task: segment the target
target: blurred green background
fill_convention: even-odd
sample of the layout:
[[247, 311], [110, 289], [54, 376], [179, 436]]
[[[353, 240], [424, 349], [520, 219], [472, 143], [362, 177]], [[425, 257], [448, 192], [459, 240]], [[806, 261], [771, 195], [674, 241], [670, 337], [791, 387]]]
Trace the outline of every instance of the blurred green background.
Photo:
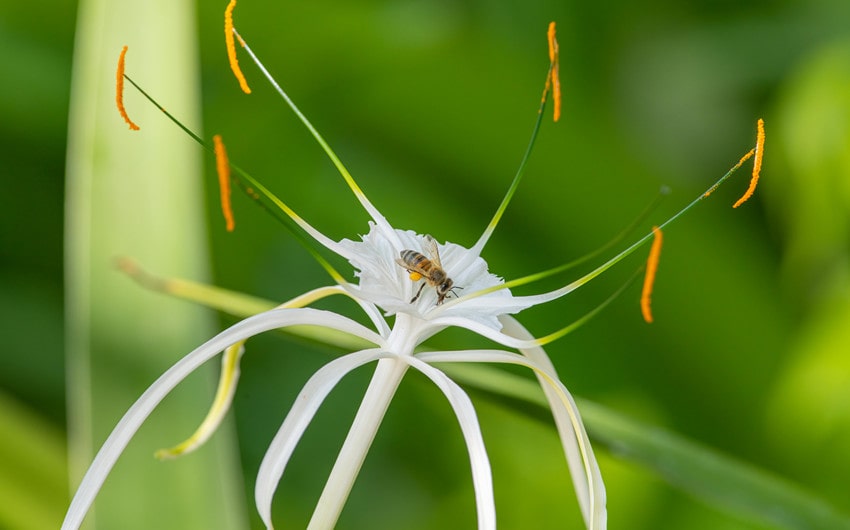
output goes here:
[[[765, 118], [767, 137], [762, 183], [754, 199], [736, 211], [730, 206], [747, 186], [749, 167], [668, 230], [653, 301], [656, 323], [643, 324], [634, 287], [591, 323], [546, 348], [571, 391], [649, 425], [662, 427], [791, 481], [840, 510], [850, 511], [850, 261], [850, 4], [844, 0], [750, 2], [524, 2], [376, 1], [243, 2], [236, 9], [236, 26], [345, 162], [363, 189], [394, 225], [466, 245], [474, 243], [508, 186], [531, 130], [547, 66], [545, 31], [550, 20], [558, 21], [564, 106], [561, 123], [545, 122], [525, 180], [485, 253], [492, 271], [509, 279], [566, 262], [603, 244], [636, 216], [664, 184], [673, 190], [651, 218], [660, 223], [707, 187], [754, 145], [756, 119]], [[4, 498], [0, 528], [56, 528], [67, 507], [65, 313], [63, 246], [65, 198], [80, 190], [65, 188], [66, 146], [78, 140], [68, 126], [73, 47], [88, 38], [106, 58], [97, 86], [105, 109], [112, 107], [115, 60], [122, 44], [129, 44], [128, 73], [206, 137], [223, 134], [232, 161], [246, 168], [326, 234], [337, 239], [366, 232], [366, 218], [327, 159], [245, 57], [240, 60], [255, 94], [243, 96], [226, 63], [221, 24], [225, 1], [187, 7], [197, 28], [156, 12], [147, 20], [113, 15], [96, 29], [113, 36], [101, 39], [81, 23], [76, 2], [0, 3], [0, 41], [6, 81], [0, 85], [0, 125], [3, 190], [0, 199], [0, 337], [0, 497]], [[213, 160], [193, 174], [151, 151], [135, 156], [133, 144], [153, 138], [201, 157], [201, 151], [131, 90], [127, 109], [143, 130], [129, 134], [116, 113], [91, 115], [111, 126], [100, 133], [127, 147], [97, 154], [157, 179], [150, 196], [127, 195], [100, 225], [129, 223], [131, 205], [139, 202], [169, 230], [168, 216], [204, 214], [166, 245], [151, 231], [149, 245], [167, 254], [189, 253], [172, 266], [121, 247], [160, 275], [183, 275], [281, 302], [330, 280], [283, 228], [242, 196], [235, 196], [237, 229], [227, 234], [219, 213]], [[340, 522], [342, 528], [467, 528], [475, 525], [467, 454], [455, 420], [440, 393], [421, 377], [410, 373], [391, 407]], [[231, 474], [240, 466], [245, 480], [225, 495], [259, 528], [251, 500], [255, 474], [266, 447], [302, 384], [335, 352], [269, 334], [249, 342], [233, 416], [239, 458], [227, 463], [228, 431], [215, 446], [175, 462], [157, 463], [150, 454], [187, 436], [204, 415], [209, 381], [196, 381], [180, 423], [149, 429], [150, 444], [132, 444], [127, 456], [156, 471], [148, 484], [120, 464], [108, 485], [156, 490], [215, 451]], [[547, 421], [474, 393], [492, 463], [501, 528], [582, 528], [556, 431]], [[107, 379], [133, 373], [107, 400], [94, 392], [95, 446], [156, 375], [233, 318], [202, 311], [180, 346], [164, 346], [135, 303], [117, 301], [106, 307], [108, 330], [90, 329], [105, 360], [93, 368]], [[616, 447], [596, 445], [608, 491], [611, 529], [778, 529], [717, 508], [670, 487], [655, 470], [620, 459]], [[275, 498], [278, 527], [304, 527], [368, 380], [369, 370], [360, 370], [335, 389], [297, 450]], [[545, 334], [584, 314], [622, 284], [641, 263], [638, 255], [565, 299], [519, 316], [532, 333]], [[190, 304], [143, 291], [94, 253], [95, 285], [119, 285], [153, 310], [193, 311]], [[139, 524], [138, 514], [170, 509], [124, 494], [110, 497], [109, 508]], [[199, 175], [204, 179], [194, 205], [173, 190]], [[435, 338], [436, 344], [458, 347], [482, 342], [460, 333]], [[148, 335], [151, 358], [123, 327]], [[145, 47], [178, 35], [185, 44], [162, 45], [154, 54]], [[184, 96], [154, 90], [171, 85]]]

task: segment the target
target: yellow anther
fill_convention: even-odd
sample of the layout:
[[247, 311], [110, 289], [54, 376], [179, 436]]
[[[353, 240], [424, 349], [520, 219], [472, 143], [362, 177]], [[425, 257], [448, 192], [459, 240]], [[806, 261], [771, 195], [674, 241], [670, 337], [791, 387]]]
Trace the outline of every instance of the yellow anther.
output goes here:
[[754, 152], [755, 152], [752, 176], [749, 187], [744, 194], [733, 206], [733, 208], [737, 208], [752, 196], [758, 183], [763, 157], [765, 137], [764, 127], [764, 123], [762, 119], [759, 119], [757, 123], [757, 143]]
[[216, 162], [216, 166], [219, 180], [220, 196], [222, 212], [226, 222], [226, 228], [229, 232], [234, 230], [235, 224], [231, 203], [230, 167], [225, 147], [220, 135], [215, 135], [213, 139]]
[[547, 91], [551, 81], [553, 97], [553, 105], [554, 109], [553, 116], [553, 121], [557, 122], [559, 120], [561, 111], [561, 90], [559, 76], [559, 47], [556, 38], [556, 25], [553, 20], [549, 26], [547, 35], [549, 47], [550, 67], [550, 77], [546, 82]]
[[119, 112], [124, 121], [126, 122], [131, 130], [139, 130], [139, 126], [134, 123], [129, 117], [124, 106], [123, 99], [125, 58], [128, 46], [124, 45], [120, 53], [116, 74], [116, 104]]
[[[225, 11], [225, 17], [224, 28], [228, 60], [232, 70], [239, 83], [241, 88], [246, 94], [250, 94], [251, 90], [238, 64], [236, 53], [234, 35], [233, 17], [232, 14], [236, 4], [236, 0], [231, 0], [228, 5]], [[240, 37], [240, 42], [244, 46], [242, 42]]]
[[656, 225], [653, 229], [654, 238], [647, 261], [644, 282], [640, 302], [641, 310], [644, 320], [648, 323], [652, 323], [653, 319], [651, 311], [651, 297], [662, 245], [663, 236], [661, 231]]

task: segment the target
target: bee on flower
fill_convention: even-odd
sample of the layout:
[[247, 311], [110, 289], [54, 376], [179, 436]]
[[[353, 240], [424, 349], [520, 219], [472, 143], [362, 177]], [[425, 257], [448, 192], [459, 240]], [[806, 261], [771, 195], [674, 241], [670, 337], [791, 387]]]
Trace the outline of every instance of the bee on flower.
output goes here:
[[[270, 444], [258, 472], [255, 491], [256, 506], [266, 527], [273, 528], [272, 498], [298, 442], [327, 395], [344, 376], [360, 366], [375, 363], [375, 371], [310, 521], [310, 528], [334, 528], [368, 450], [399, 384], [410, 368], [423, 374], [441, 390], [455, 413], [468, 450], [476, 502], [478, 529], [496, 529], [496, 513], [491, 469], [477, 415], [468, 394], [435, 363], [490, 363], [519, 365], [533, 371], [549, 403], [571, 475], [586, 528], [601, 530], [607, 526], [606, 494], [600, 470], [576, 404], [542, 347], [575, 329], [578, 321], [537, 339], [512, 316], [534, 306], [559, 299], [605, 271], [653, 239], [641, 307], [647, 321], [651, 321], [649, 298], [660, 249], [661, 231], [675, 216], [588, 274], [557, 289], [536, 295], [518, 296], [510, 290], [565, 271], [566, 265], [507, 282], [490, 271], [482, 254], [524, 174], [527, 153], [507, 193], [478, 240], [468, 247], [395, 227], [374, 206], [321, 135], [303, 115], [233, 26], [234, 0], [225, 10], [225, 34], [230, 65], [244, 93], [251, 91], [237, 60], [237, 42], [317, 141], [371, 219], [364, 236], [336, 241], [316, 229], [253, 177], [229, 161], [221, 135], [212, 139], [221, 189], [221, 204], [228, 231], [236, 227], [230, 200], [231, 182], [284, 214], [299, 234], [349, 261], [357, 281], [350, 281], [318, 253], [311, 251], [334, 283], [308, 292], [280, 306], [242, 320], [193, 350], [163, 374], [129, 409], [104, 444], [83, 479], [67, 513], [63, 529], [78, 529], [115, 461], [147, 417], [178, 383], [207, 361], [224, 351], [220, 387], [209, 413], [195, 433], [182, 444], [157, 452], [159, 458], [174, 458], [196, 449], [214, 433], [230, 406], [239, 378], [239, 364], [247, 339], [266, 331], [307, 324], [347, 334], [364, 346], [329, 362], [308, 379]], [[452, 327], [467, 329], [502, 346], [494, 349], [421, 351], [420, 346], [432, 336]], [[555, 121], [562, 111], [555, 23], [548, 30], [549, 67], [528, 154], [548, 103], [552, 101]], [[371, 325], [367, 326], [339, 313], [307, 307], [318, 300], [337, 295], [353, 298]], [[121, 96], [125, 79], [180, 126], [184, 127], [124, 72], [126, 47], [120, 55], [116, 99], [121, 117], [133, 128]], [[763, 125], [760, 120], [757, 146], [711, 188], [684, 209], [694, 206], [755, 153], [754, 187], [763, 150]]]

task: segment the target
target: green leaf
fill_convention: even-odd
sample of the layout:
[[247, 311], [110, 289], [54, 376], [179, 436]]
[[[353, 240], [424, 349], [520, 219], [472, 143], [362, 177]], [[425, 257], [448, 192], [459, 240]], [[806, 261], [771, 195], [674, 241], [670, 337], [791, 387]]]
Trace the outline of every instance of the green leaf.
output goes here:
[[[208, 276], [205, 228], [203, 220], [200, 153], [195, 144], [132, 91], [125, 95], [126, 110], [142, 130], [130, 132], [115, 108], [115, 70], [122, 45], [128, 45], [127, 68], [148, 89], [168, 100], [172, 110], [198, 131], [199, 102], [193, 2], [158, 0], [147, 2], [92, 0], [80, 4], [72, 86], [67, 171], [66, 267], [67, 351], [70, 461], [72, 484], [77, 484], [99, 446], [129, 406], [160, 373], [213, 332], [213, 322], [207, 310], [178, 301], [164, 301], [137, 288], [117, 271], [113, 261], [120, 255], [132, 256], [163, 270], [199, 278]], [[87, 520], [91, 528], [178, 528], [233, 529], [247, 526], [238, 457], [234, 447], [232, 429], [225, 428], [206, 447], [191, 456], [171, 462], [157, 462], [153, 451], [172, 444], [191, 433], [211, 403], [214, 378], [213, 366], [186, 381], [151, 417], [119, 460]]]

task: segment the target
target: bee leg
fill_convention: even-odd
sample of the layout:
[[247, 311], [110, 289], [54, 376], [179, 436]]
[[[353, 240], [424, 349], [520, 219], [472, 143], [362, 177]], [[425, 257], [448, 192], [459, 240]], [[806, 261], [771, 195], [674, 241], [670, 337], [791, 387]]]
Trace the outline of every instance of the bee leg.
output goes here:
[[415, 302], [418, 299], [422, 292], [426, 284], [427, 283], [423, 282], [420, 287], [416, 294], [410, 301], [411, 304]]

